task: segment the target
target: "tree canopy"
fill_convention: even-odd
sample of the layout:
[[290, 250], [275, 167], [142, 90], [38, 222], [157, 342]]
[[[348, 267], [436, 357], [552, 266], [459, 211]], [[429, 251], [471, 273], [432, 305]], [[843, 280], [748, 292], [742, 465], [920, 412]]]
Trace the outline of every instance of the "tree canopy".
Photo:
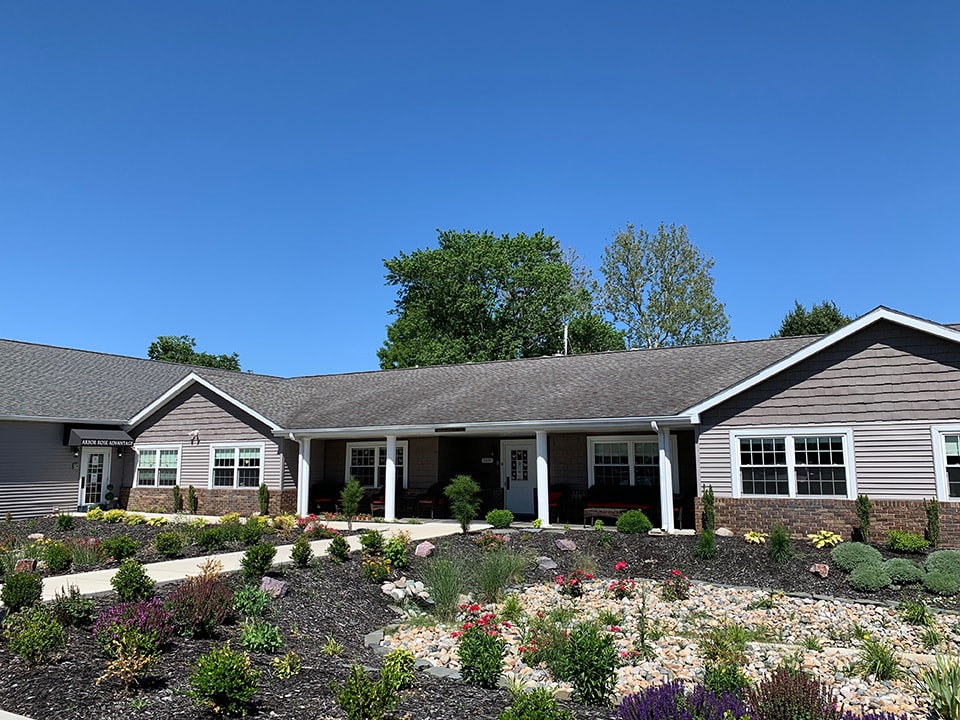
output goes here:
[[182, 336], [158, 336], [156, 341], [150, 344], [147, 353], [148, 358], [161, 361], [237, 371], [241, 370], [238, 353], [215, 355], [195, 351], [196, 340], [191, 337], [184, 335]]
[[438, 231], [438, 248], [417, 250], [384, 261], [387, 285], [397, 286], [396, 320], [387, 327], [387, 339], [377, 353], [382, 369], [543, 356], [563, 351], [563, 324], [570, 323], [571, 337], [576, 337], [576, 352], [623, 349], [623, 339], [594, 311], [585, 272], [568, 261], [556, 240], [543, 232], [496, 236], [492, 232]]
[[628, 224], [626, 229], [616, 233], [611, 244], [605, 248], [601, 269], [604, 279], [602, 290], [602, 307], [616, 322], [624, 327], [627, 341], [631, 346], [648, 348], [716, 342], [728, 339], [729, 323], [724, 306], [714, 295], [714, 281], [710, 273], [714, 263], [713, 258], [706, 258], [688, 238], [685, 226], [661, 224], [654, 235]]
[[825, 300], [818, 304], [814, 304], [809, 311], [796, 300], [792, 311], [787, 314], [782, 322], [779, 332], [776, 336], [783, 337], [829, 333], [851, 322], [851, 318], [841, 312], [833, 301]]

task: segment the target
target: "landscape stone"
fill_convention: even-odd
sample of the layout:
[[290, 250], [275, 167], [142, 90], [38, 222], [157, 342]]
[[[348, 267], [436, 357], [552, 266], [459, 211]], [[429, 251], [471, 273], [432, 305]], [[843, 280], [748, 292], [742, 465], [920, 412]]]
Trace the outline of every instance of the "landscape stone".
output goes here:
[[715, 535], [718, 537], [731, 537], [735, 534], [730, 530], [724, 527], [720, 527], [715, 530]]
[[263, 577], [261, 584], [260, 589], [270, 595], [274, 600], [285, 596], [288, 590], [288, 583], [285, 581], [270, 577]]
[[537, 558], [537, 560], [539, 569], [544, 571], [557, 569], [558, 565], [554, 560], [547, 556], [541, 556]]
[[14, 567], [14, 573], [27, 572], [35, 572], [37, 565], [37, 559], [24, 558], [17, 561]]
[[435, 548], [435, 545], [428, 541], [424, 541], [417, 545], [415, 552], [416, 557], [427, 558]]
[[43, 540], [46, 536], [42, 533], [32, 533], [27, 536], [27, 539], [32, 540]]
[[563, 551], [572, 551], [577, 549], [576, 543], [572, 540], [563, 538], [565, 539], [560, 539], [555, 542], [557, 548]]
[[829, 566], [824, 563], [815, 563], [809, 568], [810, 572], [818, 575], [823, 578], [827, 578], [829, 571]]

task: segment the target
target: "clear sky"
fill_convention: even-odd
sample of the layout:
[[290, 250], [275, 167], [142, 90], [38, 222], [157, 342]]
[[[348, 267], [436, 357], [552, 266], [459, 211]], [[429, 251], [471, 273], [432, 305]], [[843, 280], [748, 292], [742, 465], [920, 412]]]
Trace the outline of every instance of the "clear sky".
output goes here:
[[0, 0], [0, 337], [137, 356], [160, 334], [195, 336], [198, 351], [239, 354], [243, 369], [283, 376], [374, 369], [396, 295], [384, 282], [382, 259], [436, 244], [436, 228], [528, 232], [543, 229], [598, 269], [604, 246], [629, 222], [653, 230], [661, 222], [687, 225], [691, 240], [715, 260], [715, 289], [738, 340], [770, 336], [793, 305], [831, 299], [854, 316], [881, 304], [940, 322], [960, 322], [960, 2], [922, 2], [482, 2], [106, 2]]

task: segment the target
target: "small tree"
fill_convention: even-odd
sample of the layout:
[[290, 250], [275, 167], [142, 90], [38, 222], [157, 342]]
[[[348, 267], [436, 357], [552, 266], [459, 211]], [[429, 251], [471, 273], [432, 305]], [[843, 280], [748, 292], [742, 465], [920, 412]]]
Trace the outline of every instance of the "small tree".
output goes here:
[[480, 486], [468, 475], [456, 475], [443, 492], [450, 501], [452, 516], [459, 521], [463, 532], [468, 532], [470, 523], [478, 516], [481, 503], [479, 498]]
[[867, 495], [862, 494], [857, 496], [855, 503], [855, 508], [858, 519], [861, 538], [862, 542], [869, 544], [871, 540], [871, 523], [872, 503], [870, 499]]
[[190, 514], [197, 514], [198, 508], [198, 503], [196, 491], [193, 485], [188, 486], [187, 500], [188, 510]]
[[182, 509], [182, 499], [179, 485], [173, 485], [172, 488], [172, 510], [174, 514], [179, 513]]
[[824, 300], [821, 304], [814, 304], [809, 312], [797, 300], [792, 311], [785, 316], [778, 334], [779, 337], [824, 334], [832, 332], [851, 322], [851, 318], [841, 312], [835, 303], [831, 301]]
[[355, 478], [351, 476], [340, 493], [341, 510], [347, 518], [348, 526], [348, 531], [352, 531], [352, 523], [353, 519], [358, 513], [359, 504], [364, 495], [364, 489]]
[[261, 516], [267, 516], [269, 513], [269, 488], [265, 483], [261, 483], [259, 487], [258, 494], [259, 510]]

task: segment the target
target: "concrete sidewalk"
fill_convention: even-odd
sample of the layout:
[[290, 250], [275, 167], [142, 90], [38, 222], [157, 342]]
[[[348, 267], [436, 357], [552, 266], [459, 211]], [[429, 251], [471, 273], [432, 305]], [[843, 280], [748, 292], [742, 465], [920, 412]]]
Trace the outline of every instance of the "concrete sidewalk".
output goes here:
[[[240, 561], [245, 553], [241, 551], [153, 563], [144, 566], [146, 574], [160, 584], [176, 582], [199, 573], [199, 566], [211, 558], [218, 560], [223, 566], [223, 572], [240, 571]], [[116, 567], [111, 569], [45, 578], [43, 584], [43, 601], [53, 600], [58, 592], [64, 593], [69, 586], [76, 586], [81, 594], [86, 596], [104, 594], [113, 592], [110, 580], [116, 572]], [[419, 524], [370, 522], [353, 522], [354, 531], [368, 528], [380, 530], [387, 538], [403, 531], [408, 533], [413, 543], [459, 533], [461, 528], [456, 521], [430, 521]], [[292, 545], [280, 545], [273, 563], [279, 565], [289, 564]], [[316, 556], [325, 556], [331, 540], [327, 539], [310, 542]], [[359, 535], [354, 535], [346, 538], [351, 550], [360, 550]], [[327, 522], [328, 527], [346, 531], [347, 522]], [[470, 528], [474, 530], [489, 527], [486, 523], [473, 523]]]

